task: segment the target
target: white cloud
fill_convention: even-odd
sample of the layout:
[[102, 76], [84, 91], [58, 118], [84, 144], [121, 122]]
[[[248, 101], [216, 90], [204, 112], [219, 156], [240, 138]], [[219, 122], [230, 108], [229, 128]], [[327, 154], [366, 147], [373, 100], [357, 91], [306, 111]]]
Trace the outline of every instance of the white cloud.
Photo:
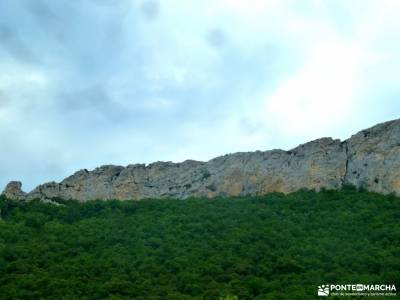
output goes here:
[[33, 68], [26, 66], [21, 66], [17, 64], [9, 63], [1, 63], [0, 59], [0, 64], [2, 71], [0, 75], [0, 90], [9, 90], [16, 89], [24, 87], [30, 87], [36, 89], [46, 88], [48, 84], [49, 80], [45, 72], [38, 69]]
[[[304, 65], [296, 74], [280, 85], [272, 95], [266, 95], [264, 114], [270, 116], [279, 127], [283, 134], [292, 135], [316, 135], [333, 126], [337, 126], [352, 114], [358, 103], [356, 92], [359, 84], [358, 79], [360, 64], [363, 57], [363, 51], [355, 46], [338, 41], [333, 41], [319, 45], [313, 50], [308, 61]], [[270, 124], [270, 119], [266, 125]]]
[[224, 10], [234, 13], [239, 16], [252, 19], [255, 21], [254, 18], [258, 18], [265, 14], [266, 12], [279, 9], [286, 6], [283, 1], [275, 0], [249, 0], [245, 1], [239, 0], [221, 0], [219, 1], [215, 1], [217, 7]]

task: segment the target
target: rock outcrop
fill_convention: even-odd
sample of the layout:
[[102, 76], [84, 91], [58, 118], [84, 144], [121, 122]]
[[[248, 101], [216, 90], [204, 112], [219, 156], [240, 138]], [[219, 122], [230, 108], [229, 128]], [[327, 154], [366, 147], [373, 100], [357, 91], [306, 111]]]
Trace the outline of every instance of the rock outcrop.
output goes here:
[[400, 118], [399, 120], [383, 123], [362, 131], [353, 136], [347, 141], [348, 155], [348, 165], [345, 180], [346, 183], [372, 191], [385, 194], [390, 193], [395, 193], [400, 196]]
[[20, 200], [24, 200], [27, 194], [22, 191], [22, 183], [18, 181], [12, 181], [8, 183], [5, 189], [2, 194], [6, 196], [7, 198], [11, 199]]
[[26, 195], [21, 190], [21, 183], [11, 182], [3, 192], [7, 197], [21, 200], [62, 198], [84, 201], [98, 199], [120, 199], [175, 198], [229, 196], [262, 195], [273, 191], [287, 193], [303, 188], [319, 190], [323, 188], [336, 189], [348, 184], [381, 193], [395, 193], [400, 195], [400, 119], [380, 124], [360, 132], [343, 142], [329, 138], [323, 138], [299, 146], [289, 151], [278, 150], [237, 153], [218, 157], [207, 162], [188, 160], [182, 163], [158, 162], [148, 165], [141, 164], [129, 165], [127, 167], [108, 165], [97, 168], [93, 171], [81, 170], [59, 183], [51, 182], [39, 186]]

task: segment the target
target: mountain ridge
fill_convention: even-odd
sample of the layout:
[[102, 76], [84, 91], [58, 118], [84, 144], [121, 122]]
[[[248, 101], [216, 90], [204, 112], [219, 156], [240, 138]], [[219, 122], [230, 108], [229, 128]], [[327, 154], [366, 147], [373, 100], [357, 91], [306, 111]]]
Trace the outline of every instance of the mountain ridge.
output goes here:
[[20, 181], [11, 181], [2, 192], [6, 197], [19, 200], [46, 199], [58, 198], [67, 200], [72, 199], [83, 201], [99, 199], [119, 199], [174, 198], [232, 196], [261, 195], [273, 192], [289, 193], [303, 188], [319, 190], [323, 188], [336, 189], [349, 185], [384, 194], [393, 193], [400, 195], [400, 118], [362, 130], [343, 141], [326, 137], [314, 140], [300, 145], [288, 151], [277, 149], [265, 151], [239, 152], [214, 158], [206, 162], [189, 160], [180, 163], [164, 162], [155, 162], [148, 165], [142, 164], [134, 164], [126, 166], [104, 165], [90, 171], [83, 169], [59, 182], [49, 182], [38, 186], [29, 193], [22, 192]]

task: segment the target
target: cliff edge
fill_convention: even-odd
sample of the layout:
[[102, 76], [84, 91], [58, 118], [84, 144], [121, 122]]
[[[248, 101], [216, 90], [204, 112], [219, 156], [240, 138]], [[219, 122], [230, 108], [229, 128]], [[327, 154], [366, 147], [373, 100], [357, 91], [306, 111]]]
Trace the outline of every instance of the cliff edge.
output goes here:
[[72, 199], [83, 201], [98, 199], [118, 199], [175, 198], [228, 196], [261, 195], [271, 192], [292, 192], [302, 188], [319, 190], [322, 188], [337, 189], [347, 184], [384, 194], [393, 193], [400, 195], [400, 119], [380, 124], [360, 132], [343, 142], [337, 139], [323, 138], [301, 145], [289, 151], [278, 150], [235, 153], [215, 158], [207, 162], [188, 160], [182, 163], [158, 162], [149, 165], [137, 164], [124, 167], [111, 165], [102, 166], [91, 171], [81, 170], [59, 183], [51, 182], [40, 185], [27, 194], [22, 191], [20, 182], [13, 181], [8, 184], [3, 193], [6, 197], [19, 200], [46, 199], [59, 198], [67, 200]]

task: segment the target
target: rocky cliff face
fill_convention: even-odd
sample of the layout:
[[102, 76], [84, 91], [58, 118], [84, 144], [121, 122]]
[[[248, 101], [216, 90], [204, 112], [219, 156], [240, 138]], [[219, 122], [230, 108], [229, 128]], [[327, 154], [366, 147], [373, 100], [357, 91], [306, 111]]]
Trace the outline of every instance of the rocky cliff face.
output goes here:
[[369, 129], [361, 131], [347, 140], [348, 155], [348, 164], [345, 178], [345, 182], [352, 185], [365, 188], [368, 190], [386, 194], [393, 192], [400, 196], [400, 119], [377, 125]]
[[29, 193], [22, 192], [20, 182], [10, 182], [3, 193], [8, 197], [21, 200], [63, 198], [83, 201], [97, 199], [121, 199], [174, 198], [230, 196], [253, 195], [262, 195], [274, 191], [287, 193], [303, 188], [320, 190], [321, 188], [336, 189], [348, 184], [381, 193], [395, 193], [400, 195], [400, 119], [381, 124], [360, 132], [343, 142], [329, 138], [323, 138], [299, 146], [289, 151], [278, 150], [237, 153], [216, 158], [206, 162], [189, 160], [181, 163], [157, 162], [146, 166], [142, 164], [130, 165], [126, 167], [108, 165], [97, 168], [93, 171], [81, 170], [59, 183], [51, 182], [39, 186]]
[[26, 193], [23, 192], [21, 188], [22, 188], [22, 183], [17, 181], [12, 181], [8, 183], [5, 189], [2, 194], [6, 196], [7, 198], [11, 199], [20, 200], [24, 200], [26, 196]]

